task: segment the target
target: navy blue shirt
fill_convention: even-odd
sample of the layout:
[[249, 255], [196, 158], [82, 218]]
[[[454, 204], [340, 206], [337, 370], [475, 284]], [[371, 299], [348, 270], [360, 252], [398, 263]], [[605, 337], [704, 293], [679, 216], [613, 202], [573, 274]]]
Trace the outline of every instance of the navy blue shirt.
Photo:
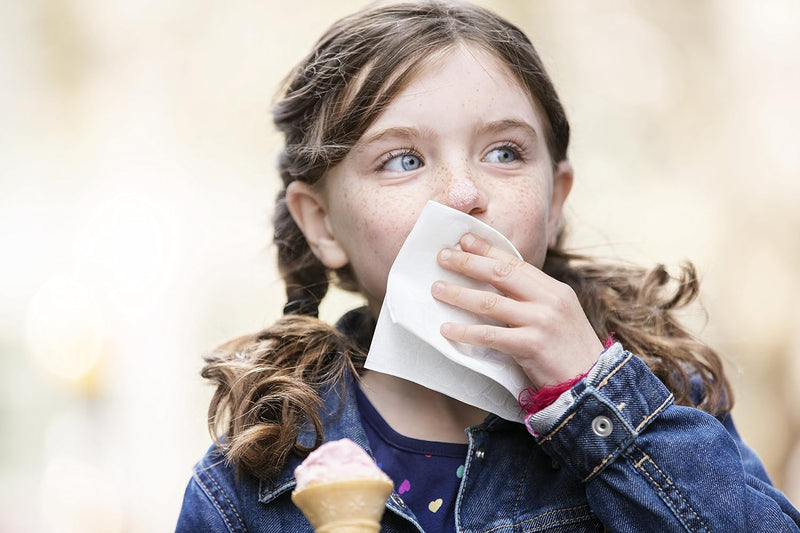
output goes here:
[[415, 515], [425, 531], [455, 531], [455, 503], [464, 468], [468, 445], [464, 444], [424, 441], [403, 436], [392, 429], [375, 409], [361, 390], [357, 388], [357, 400], [363, 426], [371, 449], [378, 465], [395, 482], [395, 490]]

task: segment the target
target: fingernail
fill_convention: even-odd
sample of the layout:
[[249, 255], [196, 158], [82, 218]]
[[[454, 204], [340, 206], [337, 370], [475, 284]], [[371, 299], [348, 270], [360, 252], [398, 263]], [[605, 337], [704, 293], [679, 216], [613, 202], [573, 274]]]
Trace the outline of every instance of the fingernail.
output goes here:
[[441, 326], [440, 330], [442, 334], [446, 336], [450, 333], [451, 329], [451, 324], [447, 323], [443, 323]]
[[468, 247], [472, 246], [475, 242], [475, 237], [471, 234], [467, 234], [463, 236], [462, 241], [464, 245]]
[[443, 249], [440, 253], [440, 258], [445, 261], [449, 259], [450, 258], [452, 253], [450, 249]]
[[440, 281], [438, 281], [433, 284], [432, 289], [433, 294], [440, 294], [444, 288], [444, 284]]

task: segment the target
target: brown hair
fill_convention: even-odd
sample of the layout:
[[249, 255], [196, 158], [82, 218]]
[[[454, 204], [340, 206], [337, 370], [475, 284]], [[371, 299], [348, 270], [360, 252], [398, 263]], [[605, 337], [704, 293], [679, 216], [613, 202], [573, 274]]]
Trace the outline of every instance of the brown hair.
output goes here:
[[[318, 409], [322, 390], [342, 381], [345, 372], [357, 373], [364, 355], [345, 337], [316, 317], [315, 306], [328, 291], [330, 273], [314, 256], [285, 204], [285, 187], [295, 179], [314, 184], [348, 154], [361, 135], [426, 62], [459, 43], [482, 47], [504, 62], [545, 113], [545, 135], [554, 164], [567, 158], [570, 131], [563, 107], [533, 45], [518, 27], [482, 8], [462, 3], [432, 0], [412, 3], [376, 4], [335, 23], [288, 77], [284, 94], [274, 107], [274, 122], [286, 139], [278, 165], [284, 188], [277, 198], [273, 220], [279, 269], [285, 281], [288, 300], [287, 315], [265, 331], [231, 341], [208, 356], [202, 375], [218, 384], [209, 409], [209, 429], [229, 461], [258, 476], [270, 476], [281, 470], [288, 453], [308, 451], [297, 443], [297, 434], [305, 424], [314, 428], [319, 443], [323, 437]], [[691, 336], [673, 315], [696, 298], [699, 283], [692, 265], [685, 266], [674, 282], [662, 266], [650, 270], [574, 255], [563, 250], [563, 233], [556, 246], [549, 250], [543, 270], [574, 289], [600, 339], [612, 333], [628, 349], [641, 356], [681, 404], [694, 405], [690, 378], [701, 379], [704, 393], [697, 406], [717, 415], [727, 412], [731, 405], [731, 393], [720, 359], [712, 349]], [[332, 274], [344, 288], [355, 289], [354, 276], [347, 266]]]

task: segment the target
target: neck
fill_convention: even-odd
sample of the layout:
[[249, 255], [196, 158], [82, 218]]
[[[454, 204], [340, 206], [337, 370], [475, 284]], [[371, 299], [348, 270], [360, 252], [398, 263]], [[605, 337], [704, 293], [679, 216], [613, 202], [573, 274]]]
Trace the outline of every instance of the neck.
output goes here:
[[361, 378], [361, 389], [381, 416], [395, 431], [407, 437], [437, 442], [468, 443], [465, 428], [482, 422], [488, 414], [484, 411], [412, 382], [389, 375], [366, 370]]

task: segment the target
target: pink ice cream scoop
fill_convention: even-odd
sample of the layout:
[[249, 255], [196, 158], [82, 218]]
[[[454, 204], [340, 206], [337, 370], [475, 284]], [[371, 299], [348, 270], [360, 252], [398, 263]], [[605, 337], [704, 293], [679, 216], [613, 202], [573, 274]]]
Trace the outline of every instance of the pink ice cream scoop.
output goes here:
[[349, 439], [340, 440], [327, 442], [314, 451], [296, 468], [294, 473], [297, 481], [296, 490], [301, 490], [312, 485], [352, 479], [364, 479], [391, 480], [376, 464], [366, 451]]
[[295, 470], [297, 485], [292, 495], [292, 500], [305, 515], [317, 533], [377, 533], [380, 529], [380, 520], [385, 508], [386, 501], [393, 488], [393, 482], [375, 463], [366, 451], [348, 439], [327, 442], [310, 454]]

